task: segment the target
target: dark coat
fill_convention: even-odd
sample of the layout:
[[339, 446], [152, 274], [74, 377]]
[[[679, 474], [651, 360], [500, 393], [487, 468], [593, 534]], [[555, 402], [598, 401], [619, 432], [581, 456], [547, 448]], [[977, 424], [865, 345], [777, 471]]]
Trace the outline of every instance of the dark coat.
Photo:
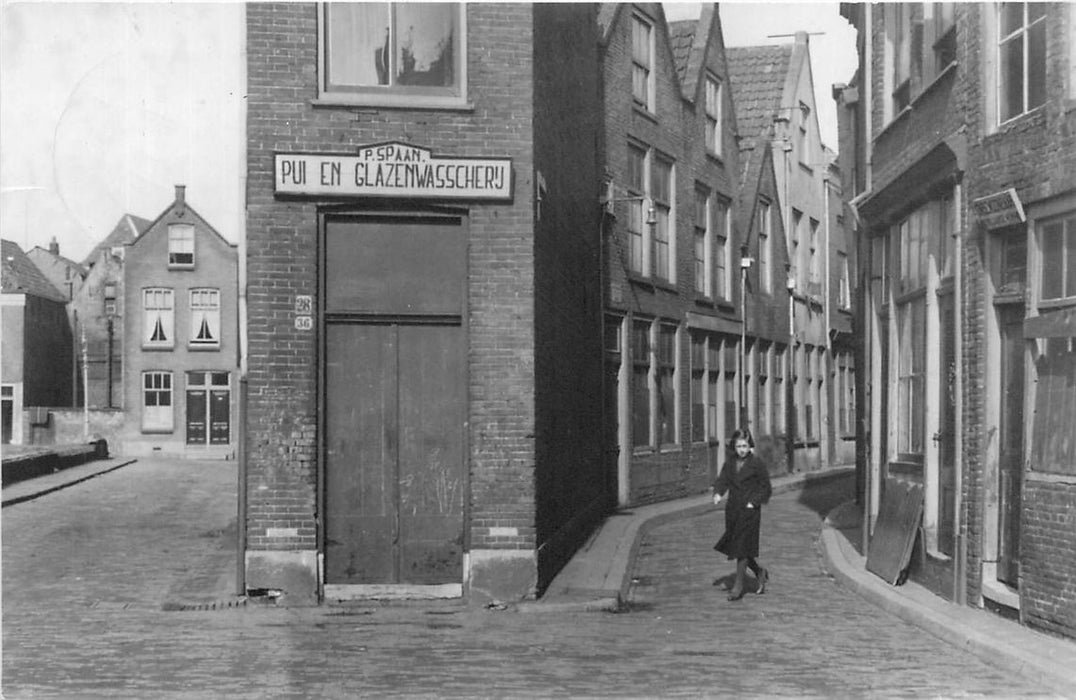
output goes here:
[[[713, 485], [714, 492], [723, 496], [728, 495], [725, 510], [726, 531], [713, 549], [728, 555], [728, 559], [752, 558], [758, 556], [761, 515], [761, 506], [769, 501], [772, 491], [770, 479], [766, 465], [752, 453], [745, 458], [745, 464], [737, 471], [735, 456], [725, 463]], [[746, 508], [751, 503], [754, 508]]]

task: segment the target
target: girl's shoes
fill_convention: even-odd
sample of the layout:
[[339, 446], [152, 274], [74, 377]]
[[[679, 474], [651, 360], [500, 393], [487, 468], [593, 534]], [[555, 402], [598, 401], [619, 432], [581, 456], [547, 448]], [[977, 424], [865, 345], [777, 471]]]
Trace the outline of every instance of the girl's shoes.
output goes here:
[[768, 582], [769, 576], [768, 570], [766, 568], [762, 568], [759, 575], [758, 580], [757, 594], [761, 595], [765, 593], [765, 589]]

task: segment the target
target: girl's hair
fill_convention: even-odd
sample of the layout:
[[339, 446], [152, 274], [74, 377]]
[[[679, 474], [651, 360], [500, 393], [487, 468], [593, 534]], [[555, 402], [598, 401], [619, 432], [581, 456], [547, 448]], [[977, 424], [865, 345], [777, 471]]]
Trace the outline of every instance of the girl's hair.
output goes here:
[[752, 449], [756, 446], [755, 445], [752, 435], [749, 429], [743, 428], [735, 431], [732, 436], [731, 440], [731, 444], [734, 448], [736, 442], [741, 439], [746, 441]]

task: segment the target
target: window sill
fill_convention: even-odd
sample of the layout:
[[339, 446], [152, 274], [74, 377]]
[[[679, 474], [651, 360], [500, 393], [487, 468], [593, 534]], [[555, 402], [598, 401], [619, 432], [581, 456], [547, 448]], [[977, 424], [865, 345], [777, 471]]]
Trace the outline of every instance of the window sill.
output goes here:
[[1045, 103], [1030, 110], [998, 124], [990, 131], [984, 135], [984, 143], [1005, 136], [1014, 132], [1023, 131], [1038, 126], [1045, 127]]
[[144, 351], [152, 352], [157, 351], [162, 351], [162, 352], [174, 350], [174, 345], [142, 345], [141, 348]]
[[219, 352], [221, 348], [219, 343], [211, 345], [188, 344], [187, 349], [194, 352]]
[[174, 433], [174, 428], [142, 428], [141, 431], [142, 434], [162, 435]]
[[465, 98], [453, 97], [385, 95], [356, 95], [330, 93], [309, 101], [314, 108], [328, 108], [357, 110], [368, 109], [372, 110], [385, 109], [434, 110], [468, 112], [474, 112], [475, 106]]
[[714, 151], [707, 150], [706, 155], [709, 159], [713, 161], [717, 164], [721, 166], [725, 166], [725, 160], [723, 155], [718, 153]]
[[1040, 309], [1056, 309], [1076, 306], [1076, 297], [1068, 297], [1061, 299], [1039, 300], [1037, 307]]
[[675, 287], [673, 283], [654, 277], [647, 277], [635, 272], [629, 272], [627, 276], [628, 282], [635, 286], [641, 287], [651, 292], [661, 291], [675, 294], [679, 294], [679, 290]]
[[192, 271], [196, 268], [194, 264], [174, 264], [170, 263], [167, 268], [172, 271]]
[[657, 115], [646, 107], [637, 102], [633, 102], [633, 111], [635, 114], [640, 116], [655, 124], [659, 123]]

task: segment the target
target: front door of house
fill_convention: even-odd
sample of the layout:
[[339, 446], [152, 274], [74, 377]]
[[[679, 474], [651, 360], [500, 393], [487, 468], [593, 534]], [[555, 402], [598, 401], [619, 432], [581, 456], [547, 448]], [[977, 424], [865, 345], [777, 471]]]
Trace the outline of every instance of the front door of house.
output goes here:
[[193, 445], [228, 445], [230, 438], [230, 372], [191, 371], [186, 373], [186, 443]]
[[325, 413], [325, 528], [324, 539], [326, 591], [378, 591], [387, 588], [460, 586], [463, 576], [465, 479], [466, 338], [462, 315], [462, 296], [466, 279], [463, 230], [461, 218], [386, 218], [327, 221], [324, 230], [322, 267], [325, 281], [323, 398]]
[[1008, 304], [998, 307], [1001, 347], [999, 458], [999, 498], [997, 579], [1015, 588], [1018, 584], [1019, 564], [1020, 521], [1022, 486], [1024, 391], [1024, 342], [1023, 331], [1024, 309], [1023, 304]]

